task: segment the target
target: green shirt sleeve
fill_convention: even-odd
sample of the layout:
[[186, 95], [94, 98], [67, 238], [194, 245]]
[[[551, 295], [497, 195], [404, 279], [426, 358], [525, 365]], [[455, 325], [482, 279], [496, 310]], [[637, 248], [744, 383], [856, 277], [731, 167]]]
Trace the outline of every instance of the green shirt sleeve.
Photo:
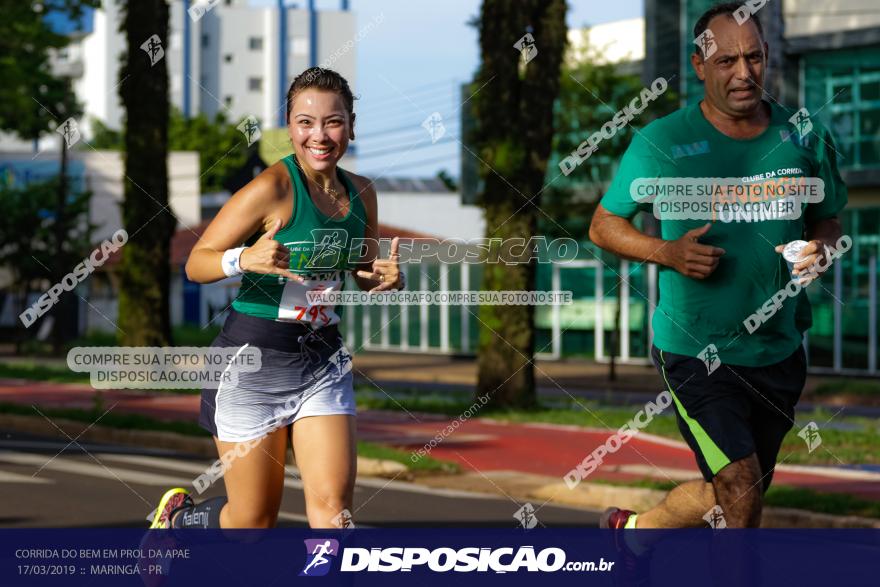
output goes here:
[[613, 214], [629, 219], [633, 217], [639, 211], [651, 212], [652, 208], [652, 203], [639, 203], [630, 196], [630, 186], [633, 181], [640, 178], [656, 178], [661, 177], [661, 170], [656, 155], [655, 149], [643, 135], [643, 131], [635, 134], [629, 146], [622, 157], [616, 173], [609, 187], [600, 202], [603, 207]]
[[835, 217], [845, 206], [848, 199], [846, 186], [841, 177], [837, 164], [837, 150], [832, 134], [823, 127], [816, 130], [815, 134], [817, 139], [816, 152], [816, 167], [813, 175], [824, 180], [824, 199], [820, 202], [808, 204], [805, 214], [805, 221], [807, 225], [826, 219]]

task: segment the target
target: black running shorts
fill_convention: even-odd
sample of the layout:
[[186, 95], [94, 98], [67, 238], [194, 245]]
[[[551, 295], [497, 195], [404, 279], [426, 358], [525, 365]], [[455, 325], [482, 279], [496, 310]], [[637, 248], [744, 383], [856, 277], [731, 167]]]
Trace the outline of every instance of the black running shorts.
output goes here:
[[664, 381], [664, 387], [672, 392], [679, 429], [683, 437], [695, 454], [698, 465], [706, 481], [711, 481], [715, 475], [729, 463], [756, 454], [764, 477], [764, 488], [768, 487], [783, 438], [794, 425], [794, 410], [806, 380], [806, 359], [803, 347], [799, 346], [790, 356], [778, 363], [761, 367], [751, 367], [720, 364], [710, 373], [704, 361], [698, 358], [671, 353], [652, 347], [652, 359]]

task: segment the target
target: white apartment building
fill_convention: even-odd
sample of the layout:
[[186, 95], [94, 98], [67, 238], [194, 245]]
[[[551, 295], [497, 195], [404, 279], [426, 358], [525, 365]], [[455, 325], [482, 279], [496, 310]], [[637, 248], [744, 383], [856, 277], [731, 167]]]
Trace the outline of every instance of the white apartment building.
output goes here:
[[577, 28], [568, 30], [569, 56], [575, 58], [589, 47], [591, 55], [595, 55], [596, 61], [600, 63], [615, 63], [620, 64], [631, 63], [639, 67], [644, 58], [645, 46], [645, 22], [643, 18], [634, 18], [600, 24], [583, 28]]
[[[313, 1], [295, 3], [279, 0], [276, 4], [251, 0], [170, 0], [169, 37], [161, 40], [169, 76], [169, 98], [172, 105], [188, 116], [203, 112], [211, 116], [223, 110], [230, 121], [238, 121], [250, 115], [255, 116], [264, 128], [278, 127], [283, 121], [285, 92], [295, 75], [312, 65], [324, 66], [338, 71], [356, 87], [356, 16], [347, 10], [347, 2], [341, 0], [338, 10], [315, 10]], [[84, 31], [76, 34], [74, 42], [52, 60], [55, 69], [73, 77], [75, 91], [85, 110], [78, 127], [87, 140], [92, 134], [90, 120], [94, 117], [113, 129], [120, 129], [124, 112], [118, 93], [120, 56], [126, 48], [124, 35], [120, 31], [120, 10], [116, 0], [104, 0], [100, 9], [93, 11]], [[25, 151], [34, 149], [34, 145], [9, 135], [0, 135], [0, 151]], [[58, 136], [46, 135], [36, 147], [41, 150], [58, 150]]]

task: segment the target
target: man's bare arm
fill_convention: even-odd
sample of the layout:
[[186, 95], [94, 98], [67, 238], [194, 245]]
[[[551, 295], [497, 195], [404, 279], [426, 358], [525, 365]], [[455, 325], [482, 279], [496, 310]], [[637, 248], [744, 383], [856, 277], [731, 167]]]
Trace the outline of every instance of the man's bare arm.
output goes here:
[[717, 267], [720, 256], [725, 253], [724, 249], [699, 243], [698, 238], [706, 233], [711, 225], [707, 223], [702, 227], [689, 231], [677, 240], [668, 241], [646, 235], [636, 229], [628, 219], [613, 214], [599, 204], [594, 214], [589, 231], [589, 237], [596, 245], [623, 258], [636, 261], [656, 263], [670, 267], [687, 276], [697, 279], [703, 279], [709, 276]]
[[842, 234], [842, 230], [840, 222], [836, 216], [828, 219], [821, 220], [811, 225], [807, 226], [806, 234], [808, 240], [818, 240], [825, 244], [833, 247], [837, 247], [837, 241]]

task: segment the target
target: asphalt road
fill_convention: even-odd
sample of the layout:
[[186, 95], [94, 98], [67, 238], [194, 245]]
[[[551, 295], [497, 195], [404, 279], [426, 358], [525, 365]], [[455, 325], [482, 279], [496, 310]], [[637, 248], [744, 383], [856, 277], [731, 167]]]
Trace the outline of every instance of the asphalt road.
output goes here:
[[[126, 446], [83, 443], [79, 445], [53, 439], [0, 431], [0, 527], [148, 527], [146, 517], [153, 510], [164, 491], [173, 486], [192, 487], [193, 479], [206, 470], [213, 460], [163, 450], [139, 449]], [[357, 526], [384, 527], [516, 527], [521, 524], [513, 515], [525, 504], [508, 497], [429, 488], [409, 483], [376, 478], [359, 478], [355, 489], [354, 518]], [[278, 526], [307, 527], [302, 488], [295, 468], [288, 466]], [[595, 527], [598, 515], [577, 509], [546, 505], [535, 502], [538, 524], [548, 527]], [[196, 500], [223, 494], [223, 484], [218, 481]]]

